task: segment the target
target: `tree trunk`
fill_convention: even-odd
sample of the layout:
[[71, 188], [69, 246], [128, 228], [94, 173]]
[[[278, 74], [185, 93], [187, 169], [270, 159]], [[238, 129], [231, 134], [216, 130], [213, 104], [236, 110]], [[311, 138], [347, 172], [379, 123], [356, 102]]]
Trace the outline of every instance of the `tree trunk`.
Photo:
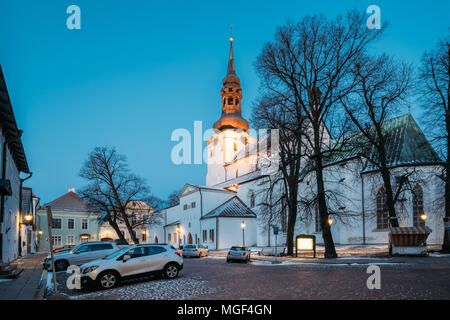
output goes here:
[[135, 244], [139, 244], [139, 241], [136, 236], [133, 229], [130, 224], [128, 218], [127, 214], [123, 212], [121, 212], [124, 221], [128, 231], [132, 240]]
[[[447, 142], [446, 140], [447, 147], [447, 158], [445, 172], [446, 177], [445, 180], [445, 195], [444, 193], [445, 201], [445, 217], [450, 218], [450, 170], [449, 155], [450, 137], [448, 134], [450, 130], [450, 113], [449, 115], [450, 110], [447, 110], [446, 118], [447, 136]], [[442, 248], [442, 252], [446, 253], [450, 253], [450, 230], [444, 230], [444, 236]]]
[[386, 194], [386, 205], [388, 210], [389, 216], [389, 222], [390, 226], [395, 227], [399, 227], [399, 222], [395, 210], [395, 205], [392, 188], [390, 172], [386, 164], [385, 145], [384, 141], [380, 143], [379, 153], [380, 161], [380, 165], [381, 169], [380, 169]]
[[288, 219], [287, 240], [286, 238], [287, 246], [287, 255], [293, 255], [294, 251], [294, 238], [295, 226], [297, 214], [297, 201], [298, 183], [297, 179], [290, 179], [294, 181], [289, 181], [289, 191], [290, 189], [288, 200], [289, 205], [288, 206], [289, 216], [288, 214]]
[[114, 229], [120, 240], [127, 242], [116, 222], [112, 219], [109, 213], [107, 215], [107, 219], [106, 219], [110, 226]]
[[329, 225], [328, 220], [328, 212], [326, 200], [325, 195], [325, 190], [323, 178], [323, 173], [322, 156], [321, 149], [320, 128], [315, 127], [314, 130], [314, 139], [315, 149], [314, 153], [315, 157], [315, 167], [317, 190], [318, 207], [321, 226], [325, 249], [325, 258], [337, 258], [337, 254], [335, 248], [334, 242], [332, 236], [330, 223]]

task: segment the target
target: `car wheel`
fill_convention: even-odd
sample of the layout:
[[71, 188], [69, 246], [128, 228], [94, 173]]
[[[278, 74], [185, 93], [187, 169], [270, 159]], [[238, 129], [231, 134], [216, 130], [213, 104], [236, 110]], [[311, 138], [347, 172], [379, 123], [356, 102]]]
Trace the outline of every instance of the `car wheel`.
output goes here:
[[173, 279], [177, 277], [179, 272], [179, 268], [176, 264], [172, 263], [165, 266], [163, 273], [164, 275], [167, 279]]
[[57, 260], [59, 261], [55, 261], [55, 271], [59, 271], [66, 270], [68, 268], [69, 264], [66, 260]]
[[227, 259], [226, 262], [229, 263], [232, 261], [229, 259]]
[[119, 282], [119, 275], [115, 272], [111, 271], [107, 271], [102, 273], [98, 276], [98, 286], [102, 289], [109, 289], [117, 286]]

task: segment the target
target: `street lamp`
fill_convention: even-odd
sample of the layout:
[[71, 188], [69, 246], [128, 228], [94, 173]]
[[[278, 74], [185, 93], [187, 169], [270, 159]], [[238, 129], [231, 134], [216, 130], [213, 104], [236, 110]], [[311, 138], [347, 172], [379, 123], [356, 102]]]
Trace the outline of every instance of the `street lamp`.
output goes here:
[[38, 230], [38, 235], [42, 235], [44, 233], [43, 230]]
[[420, 219], [424, 221], [427, 219], [427, 214], [423, 213], [420, 215]]
[[29, 213], [28, 212], [25, 216], [25, 220], [28, 222], [31, 222], [33, 218], [33, 215]]
[[245, 246], [245, 228], [246, 226], [245, 221], [242, 221], [241, 226], [243, 233], [243, 246]]
[[333, 223], [334, 222], [332, 218], [329, 218], [328, 220], [328, 224], [331, 226]]

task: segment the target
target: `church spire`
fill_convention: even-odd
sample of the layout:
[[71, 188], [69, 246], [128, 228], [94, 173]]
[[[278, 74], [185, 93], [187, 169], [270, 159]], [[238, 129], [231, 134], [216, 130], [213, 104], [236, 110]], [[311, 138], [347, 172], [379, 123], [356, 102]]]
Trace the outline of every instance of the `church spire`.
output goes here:
[[227, 75], [233, 74], [231, 75], [236, 75], [235, 65], [233, 51], [233, 42], [234, 40], [231, 36], [230, 39], [230, 48], [228, 66]]
[[222, 102], [222, 114], [220, 119], [214, 123], [213, 128], [217, 130], [227, 129], [227, 128], [247, 131], [249, 127], [248, 121], [242, 118], [241, 113], [242, 90], [240, 84], [240, 80], [236, 73], [233, 49], [233, 44], [234, 40], [231, 36], [230, 41], [230, 49], [228, 63], [227, 74], [223, 80], [223, 86], [221, 90]]

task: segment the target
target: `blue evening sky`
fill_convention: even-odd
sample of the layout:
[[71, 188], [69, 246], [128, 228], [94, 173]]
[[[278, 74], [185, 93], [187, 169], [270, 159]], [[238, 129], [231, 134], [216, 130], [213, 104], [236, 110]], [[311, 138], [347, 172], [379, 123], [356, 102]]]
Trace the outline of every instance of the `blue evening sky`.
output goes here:
[[[127, 155], [131, 170], [146, 178], [155, 195], [165, 198], [172, 190], [179, 189], [186, 183], [205, 184], [206, 165], [174, 165], [170, 158], [171, 149], [177, 143], [169, 141], [172, 131], [180, 127], [192, 131], [194, 120], [202, 120], [204, 129], [210, 128], [220, 115], [220, 95], [221, 81], [226, 71], [229, 46], [230, 24], [233, 24], [236, 66], [243, 88], [243, 116], [249, 118], [251, 102], [257, 97], [258, 80], [252, 66], [265, 41], [272, 39], [276, 27], [290, 19], [295, 21], [306, 15], [320, 13], [331, 17], [356, 7], [364, 12], [371, 3], [380, 6], [382, 20], [391, 22], [386, 37], [376, 48], [417, 64], [424, 51], [434, 48], [437, 40], [448, 34], [450, 5], [449, 0], [411, 1], [323, 1], [262, 0], [223, 1], [209, 0], [171, 1], [59, 0], [49, 1], [1, 0], [0, 5], [0, 59], [19, 128], [24, 130], [23, 142], [33, 177], [28, 183], [44, 204], [65, 193], [69, 187], [80, 188], [85, 182], [77, 175], [89, 152], [96, 146], [116, 146], [119, 152]], [[81, 30], [67, 30], [66, 25], [66, 7], [76, 3], [81, 9]], [[411, 111], [416, 116], [420, 114], [420, 109], [414, 105]]]

